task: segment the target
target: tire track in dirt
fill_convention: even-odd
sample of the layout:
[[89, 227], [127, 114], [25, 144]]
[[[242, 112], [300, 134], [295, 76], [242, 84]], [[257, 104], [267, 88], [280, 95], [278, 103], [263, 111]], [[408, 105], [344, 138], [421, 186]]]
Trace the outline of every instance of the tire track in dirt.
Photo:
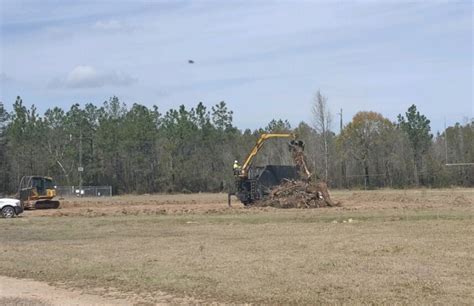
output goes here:
[[0, 276], [0, 305], [46, 305], [50, 306], [63, 305], [132, 305], [134, 304], [126, 300], [120, 299], [105, 298], [97, 295], [85, 294], [77, 290], [71, 290], [54, 287], [46, 283], [27, 279], [22, 279]]
[[105, 297], [98, 295], [86, 293], [77, 289], [66, 289], [53, 286], [46, 283], [29, 279], [21, 279], [3, 276], [0, 276], [0, 305], [15, 306], [21, 305], [22, 306], [30, 305], [41, 306], [67, 306], [114, 305], [122, 306], [129, 305], [141, 305], [196, 304], [204, 302], [189, 297], [180, 298], [158, 291], [151, 296], [144, 297], [132, 294], [126, 298]]

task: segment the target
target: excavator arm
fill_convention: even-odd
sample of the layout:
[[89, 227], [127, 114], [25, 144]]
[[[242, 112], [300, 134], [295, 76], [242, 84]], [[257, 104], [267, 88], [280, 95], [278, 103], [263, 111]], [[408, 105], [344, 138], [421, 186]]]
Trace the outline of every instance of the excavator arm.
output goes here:
[[257, 154], [263, 146], [266, 140], [267, 140], [271, 138], [292, 138], [294, 141], [296, 138], [295, 134], [287, 133], [264, 133], [266, 134], [261, 134], [255, 145], [245, 160], [245, 161], [241, 169], [240, 175], [238, 176], [243, 177], [247, 177], [249, 169], [253, 160]]

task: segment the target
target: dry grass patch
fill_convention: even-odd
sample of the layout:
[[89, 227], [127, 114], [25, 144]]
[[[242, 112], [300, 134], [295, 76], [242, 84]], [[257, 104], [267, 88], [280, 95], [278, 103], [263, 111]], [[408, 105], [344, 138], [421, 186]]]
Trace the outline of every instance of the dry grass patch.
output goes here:
[[102, 294], [107, 295], [107, 290], [135, 296], [143, 302], [154, 302], [154, 292], [163, 292], [182, 297], [190, 296], [203, 301], [273, 303], [427, 303], [472, 304], [474, 300], [471, 291], [473, 284], [472, 267], [474, 250], [472, 212], [464, 207], [456, 209], [368, 210], [364, 209], [356, 211], [323, 209], [309, 210], [247, 210], [240, 214], [229, 212], [168, 215], [131, 215], [88, 218], [80, 217], [66, 217], [20, 218], [1, 222], [2, 232], [0, 239], [0, 270], [3, 275], [31, 278], [83, 288], [88, 291], [103, 287]]
[[38, 299], [26, 298], [14, 298], [6, 297], [4, 298], [0, 298], [0, 305], [7, 306], [49, 306], [49, 304], [45, 303], [42, 301]]

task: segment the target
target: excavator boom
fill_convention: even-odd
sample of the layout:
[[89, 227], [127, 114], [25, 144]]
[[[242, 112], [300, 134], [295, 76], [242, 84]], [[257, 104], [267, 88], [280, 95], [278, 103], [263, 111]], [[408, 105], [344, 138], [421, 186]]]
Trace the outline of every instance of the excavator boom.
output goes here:
[[287, 133], [264, 133], [266, 134], [261, 134], [255, 145], [245, 160], [241, 170], [240, 177], [247, 177], [249, 169], [253, 160], [257, 154], [263, 146], [266, 140], [273, 138], [289, 138], [296, 139], [296, 135], [295, 134]]

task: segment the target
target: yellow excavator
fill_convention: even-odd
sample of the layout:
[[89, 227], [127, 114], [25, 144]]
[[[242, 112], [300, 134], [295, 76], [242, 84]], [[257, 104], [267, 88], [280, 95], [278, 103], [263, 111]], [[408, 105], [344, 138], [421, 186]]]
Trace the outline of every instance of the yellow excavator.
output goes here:
[[[284, 180], [299, 179], [310, 179], [311, 175], [305, 163], [303, 154], [304, 148], [304, 142], [297, 139], [296, 135], [291, 133], [266, 133], [261, 134], [255, 145], [244, 161], [242, 167], [234, 169], [235, 185], [233, 191], [228, 193], [228, 204], [230, 207], [231, 196], [234, 195], [245, 205], [249, 205], [256, 201], [261, 199], [268, 195], [271, 188], [282, 183]], [[273, 138], [287, 138], [291, 139], [288, 145], [294, 161], [296, 165], [267, 165], [263, 167], [253, 167], [252, 163], [254, 159], [263, 146], [266, 141]]]
[[44, 176], [23, 176], [20, 181], [18, 193], [18, 197], [22, 203], [22, 204], [25, 209], [43, 208], [57, 208], [61, 205], [59, 201], [53, 200], [56, 196], [56, 187], [52, 178]]

